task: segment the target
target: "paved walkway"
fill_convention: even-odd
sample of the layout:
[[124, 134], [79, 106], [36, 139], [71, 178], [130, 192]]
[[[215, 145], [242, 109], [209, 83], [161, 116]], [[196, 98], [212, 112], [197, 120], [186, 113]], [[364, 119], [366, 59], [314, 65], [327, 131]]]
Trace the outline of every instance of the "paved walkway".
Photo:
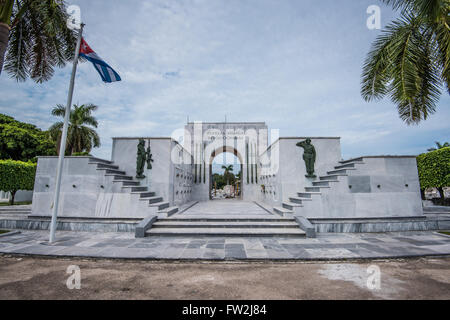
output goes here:
[[138, 259], [161, 259], [176, 260], [181, 259], [194, 260], [198, 259], [215, 260], [250, 260], [254, 259], [259, 260], [269, 259], [276, 260], [324, 260], [376, 258], [390, 258], [445, 255], [450, 255], [450, 237], [432, 232], [414, 232], [371, 234], [319, 234], [317, 239], [287, 238], [230, 238], [208, 237], [196, 238], [172, 237], [153, 237], [137, 239], [130, 233], [97, 233], [75, 232], [57, 232], [57, 242], [51, 246], [47, 243], [49, 231], [22, 231], [22, 233], [5, 237], [0, 237], [0, 253], [25, 254], [64, 257], [86, 257], [109, 258]]
[[195, 205], [184, 212], [183, 213], [174, 215], [173, 218], [180, 218], [184, 216], [196, 218], [198, 217], [221, 218], [229, 218], [233, 219], [238, 218], [264, 218], [271, 217], [280, 218], [280, 216], [268, 213], [268, 212], [257, 205], [253, 202], [231, 199], [225, 199], [223, 200], [216, 200], [199, 202]]

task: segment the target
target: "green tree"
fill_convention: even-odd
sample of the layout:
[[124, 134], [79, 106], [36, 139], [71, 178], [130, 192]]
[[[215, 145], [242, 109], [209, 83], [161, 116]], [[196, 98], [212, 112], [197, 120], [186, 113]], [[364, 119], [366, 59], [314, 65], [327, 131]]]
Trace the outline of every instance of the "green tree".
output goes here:
[[233, 165], [229, 165], [227, 166], [223, 165], [222, 168], [223, 170], [224, 168], [224, 173], [223, 175], [226, 180], [228, 186], [230, 183], [230, 179], [233, 183], [235, 179], [233, 172]]
[[[74, 105], [74, 107], [71, 111], [69, 119], [69, 127], [68, 129], [66, 155], [71, 155], [75, 153], [79, 154], [85, 152], [89, 153], [92, 149], [100, 146], [100, 138], [96, 131], [92, 128], [98, 128], [98, 120], [91, 114], [99, 108], [95, 105], [91, 104], [85, 105]], [[57, 122], [49, 129], [52, 139], [56, 142], [58, 153], [62, 132], [63, 122]], [[52, 115], [63, 117], [65, 116], [65, 106], [59, 105], [52, 110]]]
[[442, 144], [441, 143], [436, 141], [436, 143], [435, 141], [436, 147], [430, 148], [428, 150], [429, 152], [437, 150], [448, 147], [450, 147], [450, 143], [446, 142]]
[[446, 0], [380, 0], [396, 9], [401, 11], [401, 17], [387, 26], [373, 44], [363, 67], [361, 94], [366, 101], [378, 100], [388, 95], [397, 107], [400, 118], [408, 124], [417, 124], [435, 112], [437, 103], [441, 94], [442, 84], [450, 94], [450, 1]]
[[0, 113], [0, 159], [9, 159], [21, 161], [31, 161], [35, 162], [37, 156], [49, 156], [56, 155], [56, 150], [55, 145], [51, 140], [48, 132], [43, 131], [31, 124], [20, 122], [9, 116]]
[[65, 2], [61, 0], [0, 0], [0, 75], [4, 66], [9, 75], [19, 81], [24, 81], [29, 77], [39, 83], [49, 80], [53, 75], [55, 67], [63, 67], [67, 61], [73, 59], [76, 42], [76, 36], [74, 31], [67, 28], [67, 16]]
[[13, 205], [15, 197], [17, 191], [22, 190], [33, 190], [37, 165], [33, 163], [9, 160], [0, 160], [0, 190], [6, 192], [11, 192], [11, 197], [10, 204]]
[[421, 188], [423, 190], [430, 188], [437, 188], [440, 194], [441, 202], [444, 203], [445, 197], [443, 188], [450, 186], [450, 147], [446, 147], [438, 150], [423, 154], [418, 156], [417, 159], [418, 170]]

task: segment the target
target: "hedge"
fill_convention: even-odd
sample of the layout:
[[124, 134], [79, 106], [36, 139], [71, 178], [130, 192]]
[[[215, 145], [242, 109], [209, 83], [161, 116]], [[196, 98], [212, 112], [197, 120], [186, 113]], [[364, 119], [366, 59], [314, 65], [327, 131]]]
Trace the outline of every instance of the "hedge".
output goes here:
[[443, 192], [442, 187], [450, 187], [450, 147], [448, 147], [420, 155], [417, 158], [417, 162], [421, 189], [424, 190], [428, 188], [437, 188], [441, 194], [441, 199], [443, 196]]
[[15, 195], [18, 190], [33, 190], [36, 172], [37, 165], [33, 163], [10, 160], [0, 160], [0, 190], [6, 192], [10, 192], [12, 196], [11, 199], [11, 204], [14, 204], [14, 199]]

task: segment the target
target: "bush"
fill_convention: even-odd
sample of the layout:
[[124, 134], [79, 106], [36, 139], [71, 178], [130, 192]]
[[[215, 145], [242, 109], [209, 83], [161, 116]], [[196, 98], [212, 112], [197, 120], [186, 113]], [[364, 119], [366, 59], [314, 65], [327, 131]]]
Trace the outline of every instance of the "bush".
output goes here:
[[0, 190], [6, 192], [11, 192], [11, 199], [10, 204], [13, 205], [16, 192], [20, 190], [33, 190], [36, 172], [37, 165], [33, 163], [9, 160], [0, 160]]
[[450, 147], [448, 147], [417, 156], [417, 162], [421, 189], [424, 190], [428, 188], [438, 188], [441, 198], [441, 202], [444, 203], [445, 199], [443, 188], [450, 186]]

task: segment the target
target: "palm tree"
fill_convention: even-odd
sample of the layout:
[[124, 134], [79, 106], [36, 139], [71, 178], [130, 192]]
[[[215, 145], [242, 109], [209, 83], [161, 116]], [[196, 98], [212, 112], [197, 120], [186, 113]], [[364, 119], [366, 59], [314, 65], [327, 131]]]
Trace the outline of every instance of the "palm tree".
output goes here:
[[76, 33], [67, 27], [68, 16], [64, 1], [60, 0], [0, 0], [0, 75], [5, 62], [5, 69], [9, 75], [19, 81], [24, 81], [29, 77], [39, 83], [49, 80], [53, 76], [55, 66], [63, 67], [67, 61], [73, 59], [76, 42]]
[[429, 152], [434, 151], [448, 147], [450, 147], [450, 143], [446, 142], [442, 144], [441, 143], [436, 141], [436, 143], [435, 141], [436, 147], [430, 148], [428, 150]]
[[435, 112], [437, 103], [441, 94], [442, 84], [450, 94], [450, 4], [448, 0], [380, 0], [397, 10], [401, 10], [401, 17], [387, 26], [373, 44], [363, 67], [361, 94], [366, 101], [378, 100], [388, 95], [396, 105], [401, 119], [408, 124], [417, 124]]
[[[70, 114], [67, 141], [66, 155], [71, 155], [75, 153], [81, 153], [85, 152], [89, 153], [92, 149], [100, 146], [100, 138], [96, 131], [90, 127], [98, 128], [98, 123], [96, 118], [92, 116], [92, 112], [98, 109], [97, 105], [90, 104], [79, 106], [75, 105]], [[58, 152], [62, 133], [63, 122], [58, 122], [53, 125], [49, 129], [52, 138], [56, 143]], [[65, 113], [65, 106], [59, 105], [52, 110], [52, 115], [57, 116], [64, 117]]]
[[233, 165], [224, 166], [226, 165], [224, 165], [223, 164], [222, 169], [224, 169], [224, 176], [227, 180], [227, 185], [229, 185], [229, 180], [230, 174], [233, 170]]

